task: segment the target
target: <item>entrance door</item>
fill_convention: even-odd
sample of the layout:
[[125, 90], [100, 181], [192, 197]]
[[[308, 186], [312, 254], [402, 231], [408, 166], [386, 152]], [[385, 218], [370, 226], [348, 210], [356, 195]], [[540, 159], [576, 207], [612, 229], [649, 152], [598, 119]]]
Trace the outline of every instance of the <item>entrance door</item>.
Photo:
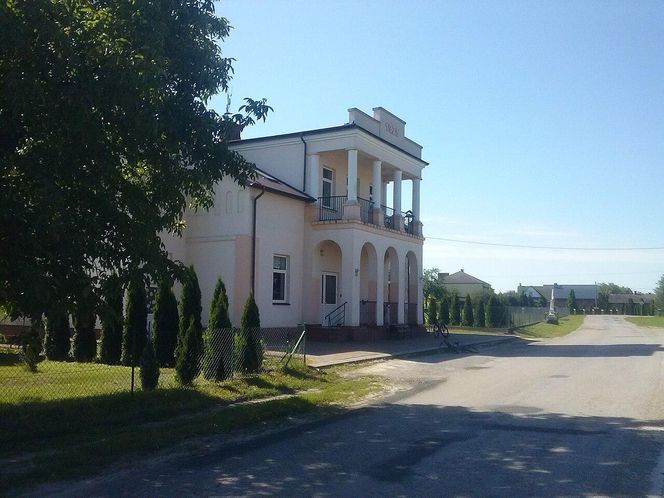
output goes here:
[[336, 309], [338, 305], [337, 302], [337, 274], [333, 273], [323, 272], [321, 280], [321, 324], [324, 326], [328, 326], [328, 322], [327, 315]]

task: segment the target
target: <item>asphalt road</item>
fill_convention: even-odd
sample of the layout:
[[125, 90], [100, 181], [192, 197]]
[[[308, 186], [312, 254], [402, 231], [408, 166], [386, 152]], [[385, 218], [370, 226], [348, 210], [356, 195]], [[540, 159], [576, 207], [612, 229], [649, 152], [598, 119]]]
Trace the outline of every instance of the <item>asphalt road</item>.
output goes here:
[[435, 355], [385, 362], [365, 367], [361, 371], [389, 376], [405, 389], [379, 403], [328, 419], [270, 434], [245, 443], [221, 447], [138, 466], [130, 470], [110, 473], [95, 479], [39, 491], [70, 496], [133, 495], [152, 496], [221, 495], [338, 496], [661, 496], [664, 469], [664, 384], [664, 329], [637, 328], [618, 317], [588, 317], [583, 328], [566, 337], [538, 343], [502, 345], [467, 357]]

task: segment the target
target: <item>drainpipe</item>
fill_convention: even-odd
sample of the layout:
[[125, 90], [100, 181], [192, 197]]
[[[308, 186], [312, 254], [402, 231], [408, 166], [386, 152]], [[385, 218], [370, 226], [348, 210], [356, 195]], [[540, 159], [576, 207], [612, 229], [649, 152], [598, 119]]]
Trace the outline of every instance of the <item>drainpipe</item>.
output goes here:
[[255, 295], [255, 271], [256, 249], [256, 229], [257, 207], [257, 200], [265, 194], [265, 187], [261, 185], [262, 191], [260, 194], [253, 199], [253, 209], [252, 232], [252, 248], [251, 271], [251, 292]]
[[306, 169], [307, 143], [303, 138], [304, 134], [302, 132], [299, 137], [301, 141], [302, 141], [304, 145], [303, 166], [303, 186], [302, 191], [306, 193], [306, 182], [307, 174]]

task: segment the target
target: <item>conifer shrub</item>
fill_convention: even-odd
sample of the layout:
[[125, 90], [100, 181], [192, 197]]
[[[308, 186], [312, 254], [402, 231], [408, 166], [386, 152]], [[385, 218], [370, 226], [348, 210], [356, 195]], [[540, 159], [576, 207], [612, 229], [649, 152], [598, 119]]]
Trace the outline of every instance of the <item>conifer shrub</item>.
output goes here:
[[75, 361], [80, 362], [90, 362], [95, 359], [97, 351], [97, 346], [95, 330], [96, 315], [90, 303], [85, 300], [81, 300], [77, 305], [74, 317], [74, 333], [72, 343], [72, 355]]
[[474, 317], [474, 326], [482, 328], [486, 326], [485, 319], [485, 305], [484, 298], [480, 297], [476, 306]]
[[43, 325], [41, 318], [31, 318], [31, 325], [29, 329], [21, 334], [21, 358], [27, 370], [34, 373], [38, 371], [37, 365], [41, 360], [41, 332]]
[[129, 284], [125, 298], [125, 309], [122, 342], [121, 363], [124, 365], [138, 366], [140, 357], [147, 340], [147, 299], [144, 284], [140, 278], [135, 278]]
[[201, 318], [202, 310], [200, 289], [196, 273], [192, 264], [186, 271], [182, 283], [182, 291], [180, 301], [178, 337], [176, 348], [176, 359], [179, 355], [179, 350], [182, 346], [191, 321], [193, 320], [194, 328], [194, 338], [197, 342], [198, 351], [202, 350], [202, 327]]
[[242, 365], [242, 369], [247, 372], [252, 373], [260, 371], [262, 366], [264, 351], [262, 340], [260, 336], [260, 317], [259, 310], [254, 299], [253, 293], [250, 293], [243, 310], [241, 321], [242, 333], [245, 344]]
[[486, 303], [485, 310], [485, 326], [488, 328], [496, 328], [501, 326], [503, 319], [503, 315], [504, 307], [500, 304], [498, 300], [495, 296], [491, 296]]
[[461, 304], [456, 293], [453, 293], [451, 300], [449, 314], [449, 324], [454, 326], [455, 325], [459, 325], [461, 322]]
[[439, 317], [439, 321], [445, 323], [445, 324], [449, 323], [450, 308], [449, 303], [450, 305], [450, 299], [448, 296], [444, 296], [440, 302], [440, 306], [438, 315]]
[[52, 310], [46, 317], [44, 344], [44, 351], [47, 359], [53, 361], [67, 361], [70, 349], [70, 338], [71, 334], [69, 320], [66, 311], [60, 307]]
[[209, 380], [222, 381], [232, 376], [233, 366], [234, 337], [227, 307], [227, 297], [225, 297], [225, 287], [220, 277], [216, 285], [211, 304], [208, 325], [203, 338], [203, 364], [202, 368], [204, 377]]
[[153, 338], [156, 357], [159, 365], [163, 367], [173, 367], [175, 363], [175, 350], [177, 341], [179, 326], [179, 315], [177, 301], [173, 292], [171, 282], [164, 280], [160, 285], [156, 295], [155, 304], [153, 312]]
[[432, 298], [431, 298], [429, 302], [428, 313], [428, 318], [429, 324], [436, 324], [438, 320], [438, 304], [436, 300]]
[[194, 318], [192, 317], [186, 330], [181, 344], [179, 348], [175, 366], [176, 378], [179, 383], [184, 386], [191, 386], [199, 371], [199, 356], [200, 358], [199, 342], [197, 338], [197, 332]]
[[474, 316], [472, 300], [470, 296], [471, 295], [467, 295], [464, 302], [462, 316], [462, 326], [473, 326], [474, 322]]
[[153, 343], [147, 340], [141, 356], [140, 363], [140, 377], [142, 389], [145, 391], [151, 391], [155, 390], [158, 384], [159, 376], [160, 375], [159, 366]]
[[118, 278], [110, 278], [104, 286], [104, 302], [100, 312], [101, 330], [99, 360], [103, 363], [112, 365], [120, 363], [122, 349], [123, 323], [123, 291], [121, 283]]

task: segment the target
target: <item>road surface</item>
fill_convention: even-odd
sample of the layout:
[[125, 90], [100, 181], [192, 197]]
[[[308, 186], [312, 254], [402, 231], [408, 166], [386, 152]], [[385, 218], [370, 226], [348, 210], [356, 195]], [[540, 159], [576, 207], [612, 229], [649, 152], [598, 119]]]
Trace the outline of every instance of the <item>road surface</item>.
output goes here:
[[375, 404], [326, 420], [258, 438], [249, 443], [206, 451], [196, 456], [182, 456], [103, 475], [95, 479], [41, 490], [66, 496], [140, 495], [144, 496], [223, 495], [334, 496], [661, 496], [664, 471], [664, 385], [664, 329], [638, 328], [615, 316], [588, 316], [582, 328], [566, 337], [536, 343], [503, 345], [469, 356], [432, 355], [365, 366], [361, 371], [390, 377], [405, 390]]

